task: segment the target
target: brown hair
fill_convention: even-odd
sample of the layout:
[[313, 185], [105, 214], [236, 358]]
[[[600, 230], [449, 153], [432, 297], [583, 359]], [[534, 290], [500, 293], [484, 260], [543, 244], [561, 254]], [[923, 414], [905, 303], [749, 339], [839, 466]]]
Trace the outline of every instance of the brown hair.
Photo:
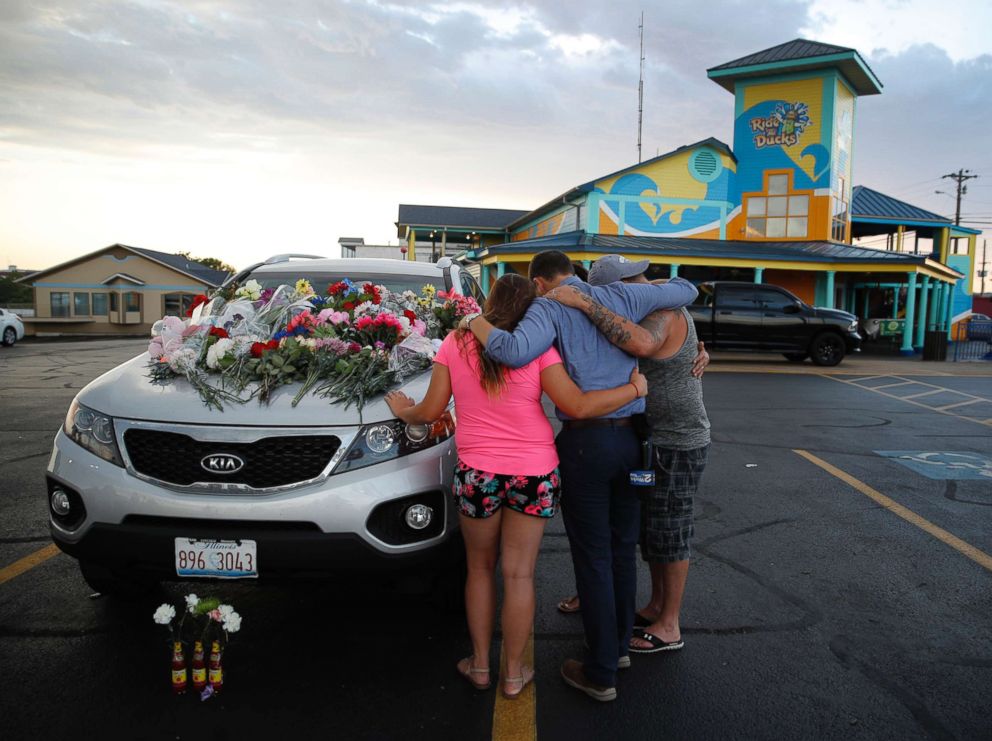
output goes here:
[[[535, 287], [531, 281], [518, 274], [508, 273], [497, 280], [487, 298], [482, 314], [494, 327], [511, 332], [521, 319], [535, 297]], [[467, 357], [468, 341], [476, 343], [481, 374], [480, 383], [491, 397], [498, 397], [506, 385], [507, 367], [492, 359], [471, 332], [467, 330], [459, 330], [459, 342], [463, 356]]]

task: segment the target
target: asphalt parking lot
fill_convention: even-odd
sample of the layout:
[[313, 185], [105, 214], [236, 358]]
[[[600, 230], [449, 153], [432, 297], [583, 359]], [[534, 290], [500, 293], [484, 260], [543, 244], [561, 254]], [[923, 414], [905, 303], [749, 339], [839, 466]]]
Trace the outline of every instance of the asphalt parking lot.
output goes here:
[[[560, 517], [549, 526], [538, 567], [538, 613], [533, 633], [537, 686], [514, 704], [468, 687], [452, 668], [469, 647], [463, 620], [392, 593], [344, 590], [332, 584], [171, 584], [141, 603], [123, 604], [91, 595], [72, 559], [49, 549], [43, 472], [53, 437], [74, 394], [90, 379], [144, 349], [139, 340], [23, 344], [0, 350], [0, 734], [4, 739], [101, 737], [138, 739], [261, 738], [276, 735], [365, 739], [528, 738], [556, 739], [992, 739], [992, 471], [992, 363], [955, 375], [950, 363], [929, 375], [922, 363], [907, 363], [827, 374], [770, 361], [752, 366], [719, 358], [703, 381], [715, 439], [697, 503], [697, 536], [683, 613], [684, 651], [633, 657], [633, 667], [621, 674], [618, 701], [596, 704], [565, 686], [557, 674], [562, 659], [582, 654], [580, 618], [557, 614], [555, 604], [573, 591], [570, 561]], [[226, 691], [206, 702], [169, 693], [165, 633], [150, 618], [159, 602], [188, 592], [215, 593], [236, 606], [245, 623], [226, 655]]]

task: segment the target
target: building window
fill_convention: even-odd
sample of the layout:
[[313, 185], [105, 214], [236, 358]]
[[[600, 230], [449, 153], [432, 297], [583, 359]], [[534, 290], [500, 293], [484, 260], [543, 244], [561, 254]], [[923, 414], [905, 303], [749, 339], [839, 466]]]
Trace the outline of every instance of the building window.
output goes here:
[[90, 316], [90, 293], [84, 293], [74, 292], [73, 297], [74, 306], [73, 307], [73, 314], [76, 316]]
[[171, 316], [186, 317], [188, 312], [192, 306], [193, 294], [172, 293], [174, 294], [165, 294], [163, 298], [163, 316]]
[[791, 176], [787, 174], [774, 174], [766, 176], [767, 187], [766, 194], [746, 196], [746, 237], [751, 238], [803, 238], [808, 237], [809, 195], [790, 192]]
[[113, 312], [117, 312], [119, 309], [119, 297], [118, 293], [114, 292], [109, 294], [110, 298], [110, 310]]
[[69, 317], [69, 292], [54, 292], [50, 294], [51, 308], [51, 317]]
[[140, 294], [136, 292], [129, 292], [125, 294], [125, 304], [127, 312], [136, 312], [140, 311]]
[[108, 312], [108, 293], [92, 293], [92, 311], [94, 316], [106, 316]]
[[846, 240], [847, 233], [848, 209], [846, 181], [843, 177], [838, 177], [838, 189], [832, 201], [831, 238], [835, 241], [842, 242]]

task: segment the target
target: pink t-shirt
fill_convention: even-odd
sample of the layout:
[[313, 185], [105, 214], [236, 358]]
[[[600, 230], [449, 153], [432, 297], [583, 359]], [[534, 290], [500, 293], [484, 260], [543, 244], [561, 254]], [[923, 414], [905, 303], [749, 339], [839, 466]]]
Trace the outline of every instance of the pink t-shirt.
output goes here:
[[552, 429], [541, 404], [542, 390], [540, 376], [542, 370], [562, 361], [556, 349], [552, 348], [521, 368], [508, 370], [504, 387], [498, 397], [490, 397], [480, 382], [478, 344], [471, 335], [460, 341], [458, 332], [451, 332], [444, 340], [434, 360], [448, 368], [455, 402], [456, 416], [456, 442], [459, 458], [467, 465], [485, 472], [512, 475], [538, 476], [551, 472], [559, 464]]

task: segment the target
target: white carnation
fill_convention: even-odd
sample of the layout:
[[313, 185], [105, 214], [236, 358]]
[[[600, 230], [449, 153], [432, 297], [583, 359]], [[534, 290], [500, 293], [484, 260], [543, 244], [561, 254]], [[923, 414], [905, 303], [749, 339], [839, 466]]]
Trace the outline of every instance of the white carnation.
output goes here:
[[154, 621], [158, 624], [165, 625], [169, 625], [176, 615], [175, 607], [167, 603], [163, 603], [156, 610], [153, 616]]
[[217, 608], [223, 620], [229, 615], [234, 613], [234, 609], [233, 606], [226, 604], [220, 604]]
[[228, 633], [236, 633], [240, 628], [242, 619], [239, 613], [232, 610], [230, 613], [222, 616], [223, 626], [224, 630]]
[[192, 614], [195, 610], [200, 601], [198, 596], [194, 593], [186, 595], [185, 599], [188, 611]]
[[209, 348], [207, 352], [206, 363], [208, 368], [214, 370], [219, 367], [220, 360], [226, 356], [234, 347], [234, 341], [229, 338], [221, 338]]
[[195, 368], [198, 355], [197, 351], [188, 347], [183, 347], [175, 352], [169, 359], [169, 365], [171, 370], [178, 374], [185, 374]]

